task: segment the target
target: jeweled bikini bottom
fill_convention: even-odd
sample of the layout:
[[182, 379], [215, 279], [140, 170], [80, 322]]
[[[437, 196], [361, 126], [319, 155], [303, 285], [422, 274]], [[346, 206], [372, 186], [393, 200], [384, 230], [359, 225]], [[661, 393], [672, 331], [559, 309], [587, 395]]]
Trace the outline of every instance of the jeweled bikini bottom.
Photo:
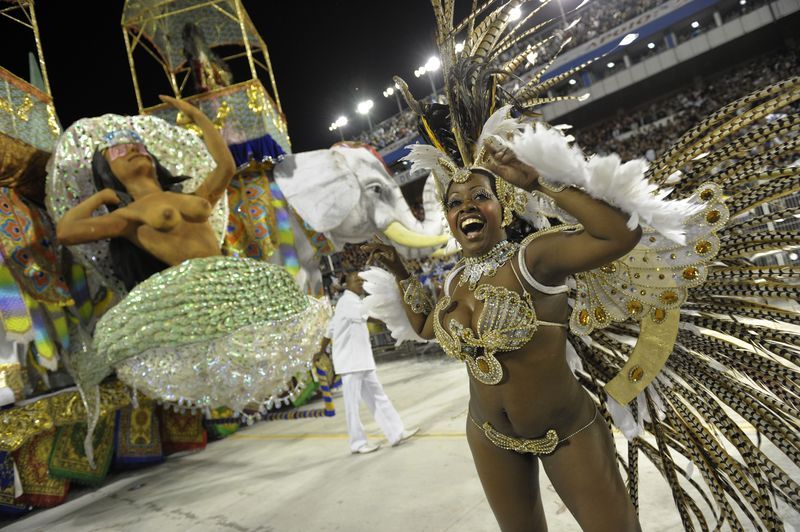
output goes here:
[[488, 421], [480, 424], [469, 414], [470, 419], [474, 425], [483, 431], [488, 440], [498, 447], [507, 450], [511, 450], [520, 453], [528, 453], [536, 455], [544, 455], [551, 454], [556, 448], [560, 444], [591, 426], [596, 421], [598, 412], [595, 408], [594, 416], [587, 424], [564, 438], [559, 438], [557, 432], [553, 429], [549, 429], [543, 438], [529, 439], [518, 438], [506, 435], [494, 429]]

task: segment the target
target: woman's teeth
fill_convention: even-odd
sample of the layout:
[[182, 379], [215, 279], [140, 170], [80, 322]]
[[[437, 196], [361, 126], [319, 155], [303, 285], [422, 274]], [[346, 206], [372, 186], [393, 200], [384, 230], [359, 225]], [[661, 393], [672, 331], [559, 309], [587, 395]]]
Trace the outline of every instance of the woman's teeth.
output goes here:
[[481, 219], [474, 217], [470, 217], [463, 220], [460, 225], [462, 231], [470, 238], [475, 237], [480, 233], [485, 224]]

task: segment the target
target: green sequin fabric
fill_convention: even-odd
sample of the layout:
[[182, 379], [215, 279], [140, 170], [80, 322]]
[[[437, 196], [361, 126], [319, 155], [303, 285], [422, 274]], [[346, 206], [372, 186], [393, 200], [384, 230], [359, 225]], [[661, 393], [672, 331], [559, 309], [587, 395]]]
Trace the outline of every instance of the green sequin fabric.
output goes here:
[[249, 403], [267, 403], [276, 395], [285, 391], [291, 377], [310, 368], [312, 355], [317, 351], [331, 312], [328, 302], [301, 294], [291, 275], [282, 267], [246, 258], [211, 257], [189, 260], [153, 276], [134, 288], [123, 301], [106, 313], [96, 326], [93, 345], [95, 361], [94, 375], [107, 374], [113, 367], [121, 381], [151, 397], [188, 406], [209, 407], [226, 406], [240, 411]]

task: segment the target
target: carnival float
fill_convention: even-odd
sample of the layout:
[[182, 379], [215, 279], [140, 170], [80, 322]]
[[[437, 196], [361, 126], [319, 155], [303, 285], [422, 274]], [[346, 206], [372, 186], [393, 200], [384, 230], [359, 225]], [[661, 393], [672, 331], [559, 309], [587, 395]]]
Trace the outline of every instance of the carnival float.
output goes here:
[[[0, 511], [11, 516], [64, 502], [72, 483], [97, 486], [111, 471], [160, 463], [172, 452], [203, 449], [209, 439], [223, 438], [255, 420], [335, 415], [330, 392], [331, 364], [325, 357], [313, 359], [330, 310], [322, 289], [320, 259], [350, 243], [362, 242], [382, 232], [408, 256], [432, 251], [446, 242], [440, 218], [416, 219], [377, 153], [367, 146], [343, 143], [326, 150], [293, 154], [267, 46], [239, 0], [126, 0], [121, 24], [139, 113], [133, 117], [110, 115], [81, 119], [63, 131], [58, 121], [40, 41], [33, 0], [0, 2], [5, 17], [30, 28], [36, 45], [36, 78], [29, 82], [0, 66], [0, 144], [0, 240], [1, 319], [4, 332], [0, 345]], [[66, 213], [100, 192], [95, 155], [115, 137], [146, 145], [148, 153], [173, 176], [185, 176], [167, 191], [196, 191], [215, 162], [202, 140], [203, 130], [179, 108], [168, 103], [145, 105], [157, 96], [136, 72], [144, 55], [160, 64], [174, 96], [200, 109], [224, 139], [236, 165], [224, 196], [207, 216], [225, 257], [189, 260], [134, 286], [122, 280], [109, 239], [66, 246], [58, 242], [57, 225]], [[197, 303], [210, 278], [220, 279], [212, 301]], [[298, 408], [320, 393], [324, 399], [323, 408]], [[230, 66], [237, 63], [248, 76], [237, 80]], [[224, 286], [232, 278], [251, 284]], [[105, 213], [112, 207], [97, 204], [96, 212]], [[249, 287], [247, 297], [235, 288]]]

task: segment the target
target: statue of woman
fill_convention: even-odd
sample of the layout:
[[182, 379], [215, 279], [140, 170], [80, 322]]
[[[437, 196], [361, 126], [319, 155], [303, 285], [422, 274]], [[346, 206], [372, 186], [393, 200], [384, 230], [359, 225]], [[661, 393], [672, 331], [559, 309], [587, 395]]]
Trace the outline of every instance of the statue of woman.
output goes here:
[[330, 313], [328, 303], [302, 294], [289, 273], [281, 267], [252, 259], [222, 256], [221, 245], [225, 219], [225, 191], [236, 169], [223, 138], [202, 111], [184, 101], [164, 96], [160, 97], [194, 122], [202, 131], [205, 147], [194, 134], [155, 117], [106, 115], [78, 121], [65, 132], [56, 148], [52, 173], [48, 177], [48, 206], [57, 226], [57, 237], [122, 300], [99, 319], [91, 342], [75, 342], [67, 363], [86, 401], [91, 427], [99, 412], [94, 395], [100, 382], [114, 370], [120, 380], [149, 396], [187, 406], [205, 408], [224, 406], [240, 411], [250, 403], [269, 403], [283, 393], [294, 375], [308, 369]]

